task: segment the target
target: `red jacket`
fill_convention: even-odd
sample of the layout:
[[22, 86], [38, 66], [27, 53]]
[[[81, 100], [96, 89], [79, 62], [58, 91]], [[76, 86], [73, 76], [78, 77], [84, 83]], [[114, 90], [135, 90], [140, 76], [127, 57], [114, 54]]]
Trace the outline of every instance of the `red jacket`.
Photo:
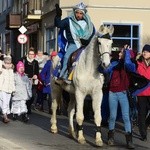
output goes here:
[[[141, 62], [138, 61], [137, 64], [138, 64], [137, 71], [140, 75], [142, 75], [146, 78], [150, 80], [150, 66], [147, 67], [143, 61]], [[147, 88], [143, 91], [136, 96], [150, 96], [150, 87]]]

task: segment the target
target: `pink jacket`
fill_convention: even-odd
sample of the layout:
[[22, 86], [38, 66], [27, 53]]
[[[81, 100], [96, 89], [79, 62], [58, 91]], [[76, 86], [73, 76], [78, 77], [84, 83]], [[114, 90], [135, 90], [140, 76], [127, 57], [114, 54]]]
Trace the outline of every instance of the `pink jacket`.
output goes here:
[[[140, 75], [142, 75], [148, 79], [150, 80], [150, 66], [147, 67], [143, 61], [141, 62], [138, 61], [137, 64], [138, 64], [137, 71]], [[147, 88], [143, 91], [136, 96], [150, 96], [150, 87]]]

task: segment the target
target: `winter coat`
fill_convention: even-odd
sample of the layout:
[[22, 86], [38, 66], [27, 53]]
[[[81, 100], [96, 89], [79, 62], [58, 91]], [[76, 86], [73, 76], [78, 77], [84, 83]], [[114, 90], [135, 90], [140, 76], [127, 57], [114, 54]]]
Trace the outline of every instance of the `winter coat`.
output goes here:
[[0, 75], [0, 91], [5, 91], [3, 92], [11, 93], [15, 91], [14, 77], [14, 73], [12, 68], [10, 69], [8, 69], [2, 68], [2, 71]]
[[52, 65], [52, 64], [51, 60], [48, 60], [41, 72], [40, 75], [42, 81], [44, 85], [43, 89], [43, 93], [45, 93], [50, 94], [51, 92], [50, 82], [51, 74], [51, 70], [50, 72]]
[[39, 61], [38, 62], [39, 68], [39, 73], [40, 73], [47, 61], [46, 57], [43, 55], [41, 58], [37, 56], [36, 55], [35, 60]]
[[124, 59], [120, 59], [119, 61], [119, 59], [114, 61], [111, 61], [111, 63], [109, 67], [105, 69], [102, 68], [101, 65], [98, 67], [98, 71], [101, 73], [107, 74], [109, 76], [108, 79], [107, 84], [109, 84], [109, 90], [113, 92], [120, 92], [128, 89], [129, 85], [129, 77], [128, 72], [133, 71], [135, 71], [135, 64], [131, 61], [130, 50], [125, 50], [124, 53], [125, 54]]
[[13, 95], [12, 100], [29, 100], [32, 96], [32, 86], [31, 82], [27, 76], [25, 75], [21, 75], [23, 76], [19, 75], [21, 74], [15, 73], [15, 86], [16, 90], [14, 94], [13, 92]]
[[38, 61], [34, 59], [32, 62], [29, 62], [27, 58], [28, 57], [24, 58], [21, 60], [24, 64], [25, 66], [25, 72], [30, 79], [31, 77], [32, 79], [33, 75], [37, 75], [38, 77], [39, 72], [39, 68]]
[[[67, 49], [66, 50], [66, 45], [71, 44], [75, 44], [77, 48], [80, 48], [81, 46], [81, 42], [84, 45], [81, 41], [81, 37], [76, 37], [77, 33], [72, 33], [74, 32], [74, 28], [71, 26], [73, 26], [71, 22], [72, 22], [71, 16], [69, 17], [67, 17], [61, 20], [61, 17], [56, 16], [54, 20], [54, 23], [56, 27], [60, 28], [59, 34], [58, 37], [58, 44], [60, 48], [60, 52], [59, 50], [58, 55], [61, 59], [63, 58], [65, 54]], [[84, 40], [82, 38], [82, 41], [84, 41], [84, 43], [89, 43], [95, 33], [95, 29], [93, 25], [92, 24], [93, 30], [91, 34], [88, 39]], [[86, 21], [88, 20], [84, 18]], [[84, 33], [86, 32], [85, 30]], [[80, 38], [80, 41], [79, 39]]]
[[[150, 66], [147, 67], [143, 61], [140, 62], [139, 60], [137, 63], [138, 64], [137, 69], [137, 73], [138, 73], [143, 76], [150, 81]], [[150, 96], [150, 84], [149, 86], [137, 95], [138, 96]]]

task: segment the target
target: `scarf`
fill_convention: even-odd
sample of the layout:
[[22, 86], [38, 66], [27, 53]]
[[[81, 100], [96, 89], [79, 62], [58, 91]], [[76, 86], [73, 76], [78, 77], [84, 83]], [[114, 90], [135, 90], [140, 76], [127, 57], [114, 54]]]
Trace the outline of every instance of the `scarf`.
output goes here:
[[73, 32], [71, 31], [77, 32], [75, 33], [74, 34], [81, 39], [83, 39], [88, 40], [92, 34], [93, 32], [93, 25], [88, 14], [84, 14], [83, 18], [85, 21], [87, 25], [86, 26], [84, 30], [83, 29], [78, 23], [78, 22], [75, 17], [74, 12], [72, 12], [70, 16], [69, 17], [69, 18], [74, 29], [73, 31], [72, 29], [69, 31]]

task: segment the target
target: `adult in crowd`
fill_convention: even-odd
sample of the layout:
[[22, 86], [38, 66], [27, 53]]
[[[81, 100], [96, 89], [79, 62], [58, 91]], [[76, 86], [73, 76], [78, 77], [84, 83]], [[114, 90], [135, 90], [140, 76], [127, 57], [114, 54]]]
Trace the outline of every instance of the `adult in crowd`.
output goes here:
[[50, 58], [46, 63], [40, 74], [41, 80], [43, 84], [43, 99], [41, 105], [41, 109], [43, 109], [43, 104], [44, 100], [46, 100], [47, 98], [48, 102], [49, 113], [51, 113], [51, 98], [52, 100], [51, 95], [51, 80], [52, 66], [53, 68], [52, 64], [52, 60], [57, 54], [56, 50], [55, 52], [54, 50], [53, 52], [51, 52]]
[[[40, 109], [41, 111], [41, 103], [43, 100], [42, 101], [43, 97], [43, 83], [42, 85], [40, 74], [38, 76], [37, 94], [35, 105], [35, 109]], [[36, 53], [35, 60], [39, 61], [38, 62], [39, 67], [39, 74], [42, 70], [44, 66], [47, 61], [47, 56], [43, 54], [43, 51], [39, 50], [38, 49], [37, 55]]]
[[38, 80], [39, 68], [38, 62], [39, 61], [35, 60], [35, 53], [34, 48], [31, 47], [28, 52], [27, 56], [25, 57], [21, 60], [24, 64], [25, 68], [25, 73], [32, 82], [32, 97], [31, 99], [27, 101], [27, 104], [28, 114], [31, 114], [31, 106], [34, 101], [34, 100], [36, 97], [36, 92], [37, 88]]
[[47, 60], [47, 57], [42, 53], [44, 52], [39, 50], [37, 53], [36, 57], [34, 58], [38, 61], [39, 67], [39, 73], [40, 73], [44, 66]]
[[138, 116], [139, 131], [141, 136], [141, 140], [146, 141], [147, 139], [147, 128], [150, 124], [150, 115], [149, 117], [148, 112], [150, 109], [150, 45], [146, 44], [143, 48], [142, 50], [142, 54], [137, 61], [137, 73], [143, 77], [145, 77], [148, 81], [149, 79], [148, 85], [143, 88], [139, 90], [138, 91], [137, 96], [137, 100]]
[[[128, 71], [133, 71], [135, 64], [131, 62], [130, 55], [130, 50], [126, 49], [128, 48], [126, 47], [120, 51], [118, 58], [118, 60], [112, 61], [110, 66], [105, 70], [102, 70], [106, 73], [109, 73], [110, 75], [109, 88], [109, 109], [110, 113], [109, 120], [109, 124], [108, 141], [108, 145], [114, 145], [114, 141], [115, 125], [117, 114], [118, 104], [120, 104], [121, 112], [122, 112], [122, 116], [124, 123], [125, 130], [125, 134], [127, 146], [128, 149], [134, 149], [134, 145], [132, 141], [132, 131], [130, 119], [129, 108], [129, 104], [127, 94], [127, 90], [129, 87], [129, 78], [127, 72]], [[100, 65], [99, 67], [99, 71], [102, 72]]]

